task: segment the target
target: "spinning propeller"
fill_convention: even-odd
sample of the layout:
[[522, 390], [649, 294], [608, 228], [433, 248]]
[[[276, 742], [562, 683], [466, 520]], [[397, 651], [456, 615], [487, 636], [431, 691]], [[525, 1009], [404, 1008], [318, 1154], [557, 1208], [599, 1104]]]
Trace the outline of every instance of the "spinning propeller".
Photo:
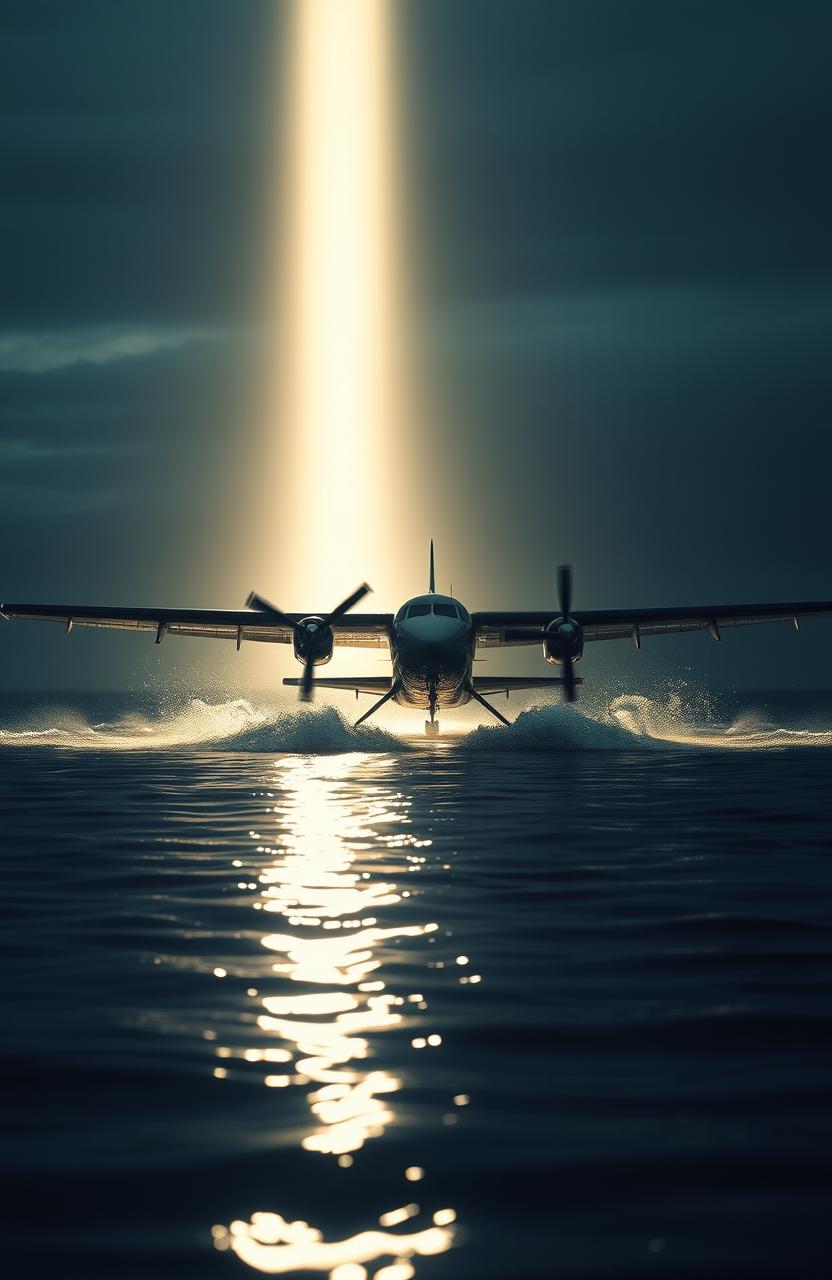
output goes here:
[[332, 625], [351, 609], [372, 590], [367, 583], [363, 584], [325, 617], [312, 616], [295, 621], [270, 602], [253, 592], [247, 597], [246, 606], [271, 615], [276, 621], [292, 629], [295, 657], [305, 665], [299, 690], [299, 701], [311, 702], [314, 694], [314, 666], [328, 662], [331, 657], [334, 642]]
[[564, 640], [558, 647], [560, 651], [560, 660], [563, 666], [564, 687], [564, 699], [569, 702], [575, 702], [577, 697], [574, 669], [574, 658], [575, 640], [580, 638], [580, 627], [571, 617], [572, 587], [572, 570], [570, 565], [561, 565], [558, 570], [558, 591], [561, 619], [552, 625], [553, 631], [556, 626], [558, 638]]
[[561, 681], [565, 700], [574, 703], [577, 697], [577, 685], [583, 682], [574, 673], [574, 664], [583, 654], [583, 627], [571, 614], [572, 596], [572, 570], [570, 565], [561, 565], [558, 570], [558, 599], [560, 614], [549, 622], [540, 632], [536, 633], [526, 628], [508, 628], [505, 633], [505, 641], [527, 643], [537, 634], [543, 642], [544, 656], [548, 662], [562, 669]]

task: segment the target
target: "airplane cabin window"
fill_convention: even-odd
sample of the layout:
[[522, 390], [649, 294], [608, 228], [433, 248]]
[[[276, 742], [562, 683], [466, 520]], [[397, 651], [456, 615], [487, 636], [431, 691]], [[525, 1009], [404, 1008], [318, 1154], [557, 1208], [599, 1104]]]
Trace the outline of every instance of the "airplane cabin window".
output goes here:
[[430, 605], [426, 603], [418, 603], [410, 606], [407, 612], [407, 617], [410, 618], [425, 616], [429, 615], [431, 611]]
[[445, 603], [435, 603], [433, 607], [434, 614], [445, 617], [454, 618], [458, 618], [458, 611], [454, 605]]

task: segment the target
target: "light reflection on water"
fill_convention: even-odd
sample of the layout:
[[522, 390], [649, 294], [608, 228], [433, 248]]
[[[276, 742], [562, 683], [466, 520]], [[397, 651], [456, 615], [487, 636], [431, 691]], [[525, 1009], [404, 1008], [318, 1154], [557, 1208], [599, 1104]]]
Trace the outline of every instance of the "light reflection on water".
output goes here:
[[[345, 1170], [353, 1164], [353, 1154], [395, 1122], [394, 1098], [403, 1082], [383, 1066], [384, 1032], [425, 1030], [412, 1044], [437, 1046], [442, 1039], [424, 1027], [426, 1005], [420, 992], [388, 991], [390, 943], [401, 938], [423, 938], [439, 929], [437, 921], [381, 923], [376, 913], [414, 905], [410, 892], [389, 877], [389, 862], [407, 860], [410, 873], [421, 869], [429, 843], [412, 832], [408, 797], [373, 781], [384, 760], [376, 756], [352, 754], [338, 757], [291, 757], [276, 761], [264, 795], [266, 811], [249, 835], [258, 859], [271, 858], [258, 874], [259, 891], [251, 908], [283, 921], [281, 929], [263, 934], [260, 945], [277, 957], [271, 967], [280, 980], [310, 989], [259, 995], [260, 1008], [256, 1023], [266, 1042], [238, 1048], [220, 1046], [217, 1056], [278, 1067], [263, 1076], [266, 1087], [304, 1089], [312, 1123], [299, 1142], [312, 1157], [333, 1156]], [[360, 1232], [341, 1241], [325, 1241], [317, 1228], [304, 1221], [287, 1222], [274, 1208], [252, 1212], [250, 1219], [212, 1228], [216, 1248], [231, 1250], [252, 1269], [276, 1275], [299, 1270], [327, 1272], [332, 1280], [363, 1280], [368, 1274], [364, 1264], [389, 1257], [394, 1262], [375, 1272], [376, 1280], [405, 1280], [416, 1273], [411, 1259], [443, 1253], [453, 1244], [455, 1213], [452, 1208], [436, 1208], [429, 1226], [409, 1232], [384, 1231], [421, 1214], [418, 1204], [390, 1210], [388, 1205], [373, 1206]], [[420, 1181], [424, 1171], [414, 1165], [403, 1172], [408, 1181]]]

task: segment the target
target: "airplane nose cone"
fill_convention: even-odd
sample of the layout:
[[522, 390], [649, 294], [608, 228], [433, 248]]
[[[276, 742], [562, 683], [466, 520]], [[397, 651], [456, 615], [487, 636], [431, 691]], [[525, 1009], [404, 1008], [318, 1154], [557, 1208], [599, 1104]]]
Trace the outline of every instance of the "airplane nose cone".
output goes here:
[[406, 664], [413, 669], [434, 672], [442, 669], [450, 660], [455, 661], [458, 651], [464, 650], [466, 641], [466, 626], [461, 620], [434, 616], [410, 618], [397, 626], [397, 638], [399, 651]]
[[411, 618], [398, 626], [400, 637], [420, 644], [436, 646], [446, 644], [465, 634], [465, 624], [459, 620], [435, 616]]

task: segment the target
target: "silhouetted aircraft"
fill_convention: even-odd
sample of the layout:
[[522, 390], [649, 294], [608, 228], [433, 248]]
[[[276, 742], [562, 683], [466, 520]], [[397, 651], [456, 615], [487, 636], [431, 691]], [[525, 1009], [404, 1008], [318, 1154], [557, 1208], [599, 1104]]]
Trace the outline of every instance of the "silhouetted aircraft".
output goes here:
[[[532, 611], [469, 612], [458, 599], [435, 591], [434, 549], [431, 541], [428, 593], [407, 600], [396, 614], [349, 612], [371, 591], [366, 582], [328, 614], [288, 614], [253, 592], [242, 610], [192, 610], [0, 603], [0, 615], [7, 619], [53, 620], [63, 623], [68, 634], [76, 626], [155, 631], [158, 644], [167, 634], [235, 640], [238, 651], [244, 641], [291, 643], [304, 670], [301, 678], [285, 678], [283, 684], [298, 687], [300, 700], [311, 701], [315, 687], [381, 695], [356, 723], [362, 723], [389, 701], [430, 712], [424, 729], [430, 736], [438, 733], [437, 711], [476, 701], [503, 723], [510, 723], [484, 696], [558, 686], [567, 701], [575, 701], [581, 679], [574, 674], [574, 663], [581, 658], [585, 642], [628, 638], [640, 649], [642, 637], [706, 630], [718, 641], [723, 628], [750, 624], [791, 621], [797, 629], [801, 618], [832, 613], [832, 602], [798, 602], [601, 611], [572, 610], [572, 573], [569, 565], [558, 568], [558, 607]], [[553, 677], [473, 676], [473, 664], [477, 648], [541, 645], [546, 661], [563, 672]], [[376, 677], [316, 677], [316, 669], [330, 661], [335, 644], [363, 648], [389, 648], [393, 675]]]

